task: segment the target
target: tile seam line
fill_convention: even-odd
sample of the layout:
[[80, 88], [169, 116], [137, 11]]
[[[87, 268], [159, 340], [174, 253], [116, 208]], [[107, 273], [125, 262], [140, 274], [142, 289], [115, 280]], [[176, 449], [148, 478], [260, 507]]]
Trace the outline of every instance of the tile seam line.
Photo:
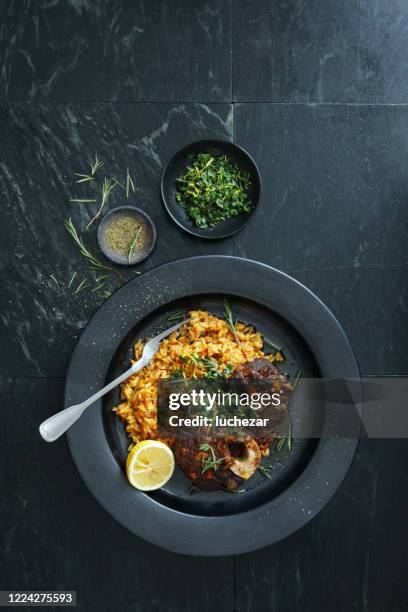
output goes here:
[[85, 104], [123, 104], [146, 105], [150, 104], [165, 105], [185, 104], [198, 105], [209, 105], [226, 106], [230, 105], [234, 106], [245, 105], [294, 106], [319, 107], [323, 106], [335, 107], [339, 106], [364, 107], [404, 107], [408, 106], [408, 102], [315, 102], [282, 102], [262, 100], [256, 101], [235, 100], [231, 101], [230, 99], [224, 101], [216, 100], [170, 100], [166, 101], [162, 100], [123, 100], [95, 99], [79, 100], [27, 99], [18, 99], [0, 98], [0, 104], [30, 104], [34, 105]]
[[231, 98], [231, 104], [234, 105], [234, 59], [233, 54], [234, 32], [234, 0], [231, 0], [230, 8], [231, 12], [230, 21], [230, 29], [231, 27], [230, 36], [230, 72], [231, 86], [230, 90]]
[[50, 380], [61, 381], [65, 381], [65, 376], [57, 376], [59, 377], [53, 376], [8, 376], [0, 375], [0, 382], [3, 381], [26, 380], [30, 380], [45, 381]]

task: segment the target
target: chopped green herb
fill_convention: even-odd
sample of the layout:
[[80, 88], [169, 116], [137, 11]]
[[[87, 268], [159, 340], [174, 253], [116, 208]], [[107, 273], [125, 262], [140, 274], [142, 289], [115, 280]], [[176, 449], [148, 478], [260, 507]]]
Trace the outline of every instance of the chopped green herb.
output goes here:
[[87, 203], [95, 203], [96, 201], [96, 199], [85, 199], [74, 198], [70, 199], [70, 202], [78, 203], [82, 204]]
[[184, 377], [182, 368], [177, 368], [179, 369], [175, 369], [170, 375], [170, 379], [175, 380], [183, 379]]
[[223, 221], [244, 212], [249, 212], [252, 206], [247, 193], [250, 183], [249, 175], [240, 171], [237, 165], [226, 155], [215, 156], [204, 152], [191, 157], [191, 163], [187, 168], [185, 174], [177, 179], [178, 189], [176, 196], [177, 201], [186, 211], [195, 224], [201, 228], [211, 228]]

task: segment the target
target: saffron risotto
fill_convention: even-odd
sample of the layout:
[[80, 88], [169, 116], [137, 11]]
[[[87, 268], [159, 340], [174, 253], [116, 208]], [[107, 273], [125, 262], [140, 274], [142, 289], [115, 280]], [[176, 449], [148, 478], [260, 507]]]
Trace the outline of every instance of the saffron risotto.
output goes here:
[[[187, 378], [203, 378], [208, 371], [206, 364], [211, 363], [213, 368], [227, 377], [235, 367], [240, 366], [256, 358], [264, 357], [272, 361], [280, 361], [284, 358], [278, 353], [266, 356], [263, 351], [263, 336], [251, 326], [237, 321], [234, 334], [224, 320], [203, 310], [195, 310], [188, 313], [189, 321], [162, 342], [158, 351], [147, 366], [121, 384], [121, 403], [113, 409], [125, 424], [126, 431], [132, 442], [137, 443], [143, 440], [157, 438], [156, 408], [157, 404], [157, 380], [174, 377], [175, 373]], [[134, 347], [134, 362], [140, 359], [144, 344], [142, 340], [138, 340]]]

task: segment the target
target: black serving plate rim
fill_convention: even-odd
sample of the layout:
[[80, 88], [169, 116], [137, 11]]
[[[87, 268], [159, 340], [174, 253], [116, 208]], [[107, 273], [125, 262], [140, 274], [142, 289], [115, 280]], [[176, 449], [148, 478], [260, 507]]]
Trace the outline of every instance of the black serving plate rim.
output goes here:
[[[196, 516], [165, 507], [147, 495], [131, 488], [111, 451], [104, 432], [101, 406], [101, 401], [90, 408], [68, 432], [68, 443], [72, 457], [85, 484], [104, 508], [119, 522], [132, 532], [155, 545], [178, 553], [211, 556], [245, 553], [272, 544], [291, 534], [312, 519], [326, 504], [341, 484], [352, 462], [358, 443], [357, 438], [321, 439], [313, 456], [303, 472], [291, 487], [263, 505], [239, 514], [220, 516]], [[208, 292], [243, 296], [275, 309], [277, 295], [289, 308], [284, 317], [301, 332], [317, 359], [323, 378], [360, 378], [359, 369], [348, 339], [334, 315], [310, 290], [286, 274], [261, 263], [229, 256], [214, 256], [210, 255], [172, 261], [144, 274], [121, 287], [96, 311], [82, 334], [70, 360], [64, 394], [64, 406], [78, 402], [89, 392], [94, 392], [105, 384], [105, 377], [109, 367], [109, 355], [133, 326], [151, 310], [178, 297], [177, 291], [150, 297], [139, 304], [139, 311], [131, 321], [129, 312], [120, 313], [120, 302], [126, 302], [125, 294], [142, 295], [143, 284], [152, 287], [152, 279], [161, 287], [166, 277], [175, 273], [179, 282], [178, 291], [187, 283], [191, 288], [189, 295], [197, 295]], [[91, 387], [84, 360], [95, 367], [100, 356], [105, 364], [92, 379]], [[103, 329], [103, 322], [109, 320], [123, 327], [110, 338]], [[212, 269], [211, 283], [200, 288], [200, 267]], [[276, 298], [273, 305], [265, 289], [271, 281], [274, 285], [270, 295]], [[249, 280], [243, 289], [242, 274]], [[95, 365], [90, 362], [90, 355], [95, 353]], [[257, 289], [260, 279], [263, 287]]]
[[[257, 164], [249, 152], [241, 146], [231, 140], [219, 138], [209, 138], [195, 141], [191, 141], [178, 148], [170, 157], [165, 164], [161, 177], [160, 186], [162, 201], [164, 206], [172, 221], [189, 234], [202, 239], [215, 240], [220, 240], [234, 235], [245, 228], [255, 213], [259, 204], [262, 192], [262, 181], [260, 172]], [[201, 233], [200, 228], [190, 227], [179, 221], [173, 213], [170, 205], [167, 201], [164, 188], [164, 184], [168, 169], [173, 162], [175, 158], [191, 147], [202, 144], [207, 145], [210, 143], [218, 143], [222, 145], [226, 144], [237, 149], [247, 157], [252, 164], [256, 175], [259, 186], [259, 193], [257, 201], [253, 203], [253, 209], [249, 212], [245, 214], [245, 218], [242, 222], [236, 229], [228, 231], [218, 235], [214, 235], [210, 233], [206, 234]], [[209, 228], [209, 232], [216, 228]]]

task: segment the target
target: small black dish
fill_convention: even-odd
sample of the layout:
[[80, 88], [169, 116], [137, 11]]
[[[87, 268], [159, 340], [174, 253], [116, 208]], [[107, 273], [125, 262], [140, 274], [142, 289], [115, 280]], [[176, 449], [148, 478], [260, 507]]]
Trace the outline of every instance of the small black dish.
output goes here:
[[[224, 140], [204, 140], [194, 142], [182, 147], [169, 159], [164, 168], [161, 180], [161, 192], [164, 205], [171, 218], [176, 223], [187, 232], [197, 237], [209, 239], [221, 239], [232, 235], [244, 228], [253, 214], [259, 201], [261, 190], [261, 179], [259, 171], [253, 159], [243, 148], [232, 142]], [[219, 224], [212, 228], [204, 229], [197, 227], [176, 200], [177, 184], [177, 179], [184, 174], [190, 162], [190, 156], [195, 155], [201, 152], [210, 153], [214, 155], [227, 155], [238, 166], [241, 171], [249, 174], [251, 183], [248, 192], [248, 196], [252, 204], [252, 208], [250, 212], [238, 215]]]
[[[155, 246], [157, 235], [156, 228], [150, 216], [142, 210], [133, 206], [128, 205], [111, 209], [102, 219], [99, 224], [97, 232], [97, 239], [99, 247], [103, 253], [109, 260], [118, 265], [131, 266], [142, 262], [151, 254]], [[113, 221], [120, 218], [129, 217], [133, 217], [144, 226], [145, 237], [142, 249], [135, 252], [130, 259], [126, 256], [119, 254], [110, 247], [107, 242], [107, 231]]]

